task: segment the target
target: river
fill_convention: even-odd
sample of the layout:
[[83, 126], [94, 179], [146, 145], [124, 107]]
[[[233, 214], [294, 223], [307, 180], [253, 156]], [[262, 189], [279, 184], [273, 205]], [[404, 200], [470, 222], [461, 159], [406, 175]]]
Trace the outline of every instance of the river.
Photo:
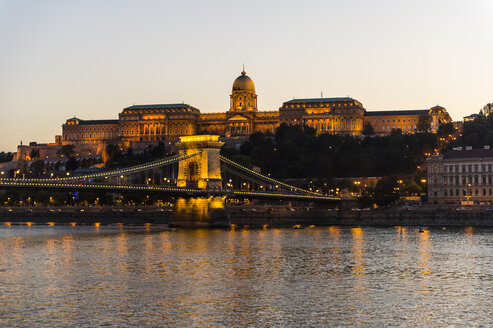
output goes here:
[[417, 228], [366, 228], [334, 227], [303, 229], [235, 230], [160, 230], [155, 228], [39, 226], [0, 226], [0, 327], [314, 327], [400, 327], [493, 326], [493, 230], [459, 229], [436, 229], [419, 232]]

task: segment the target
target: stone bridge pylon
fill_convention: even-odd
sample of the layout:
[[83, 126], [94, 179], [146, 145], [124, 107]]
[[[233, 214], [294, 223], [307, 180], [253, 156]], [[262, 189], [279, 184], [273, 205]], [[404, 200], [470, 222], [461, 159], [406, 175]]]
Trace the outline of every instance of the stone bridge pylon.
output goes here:
[[176, 144], [180, 156], [201, 152], [195, 156], [179, 162], [177, 185], [179, 187], [186, 187], [203, 189], [210, 188], [220, 189], [222, 185], [220, 162], [220, 149], [224, 143], [219, 140], [219, 135], [193, 135], [191, 136], [184, 136], [180, 137], [180, 142]]

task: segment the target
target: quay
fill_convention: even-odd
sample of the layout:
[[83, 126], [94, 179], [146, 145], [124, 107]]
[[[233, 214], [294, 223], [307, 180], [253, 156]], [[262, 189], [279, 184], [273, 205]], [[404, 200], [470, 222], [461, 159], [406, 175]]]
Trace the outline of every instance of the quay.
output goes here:
[[[227, 206], [225, 210], [229, 222], [229, 226], [259, 228], [264, 227], [280, 227], [333, 226], [406, 226], [441, 227], [493, 227], [493, 211], [481, 208], [473, 208], [465, 210], [457, 210], [450, 208], [439, 208], [431, 206], [423, 206], [417, 209], [359, 210], [355, 211], [350, 209], [340, 210], [305, 207], [273, 206]], [[153, 206], [131, 207], [0, 207], [0, 223], [7, 224], [24, 224], [28, 222], [39, 224], [115, 225], [169, 225], [172, 214], [172, 209]]]

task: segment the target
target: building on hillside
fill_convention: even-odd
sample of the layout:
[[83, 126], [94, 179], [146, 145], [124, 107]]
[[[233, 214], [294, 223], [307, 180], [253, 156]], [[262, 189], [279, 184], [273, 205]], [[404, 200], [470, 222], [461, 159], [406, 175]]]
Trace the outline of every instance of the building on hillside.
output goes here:
[[75, 117], [67, 120], [62, 126], [62, 145], [71, 144], [77, 145], [82, 144], [96, 144], [119, 141], [119, 120], [82, 120]]
[[431, 118], [431, 125], [430, 127], [432, 132], [437, 132], [440, 125], [444, 123], [448, 123], [452, 122], [450, 117], [445, 108], [438, 105], [429, 109], [417, 110], [407, 110], [385, 111], [368, 111], [365, 115], [365, 123], [371, 124], [376, 134], [381, 135], [389, 134], [394, 129], [400, 129], [404, 134], [415, 133], [417, 130], [417, 126], [419, 121], [419, 117], [424, 114], [428, 114]]
[[[260, 132], [273, 134], [280, 124], [297, 125], [305, 125], [316, 129], [318, 134], [326, 133], [358, 136], [362, 135], [365, 124], [371, 124], [378, 135], [387, 135], [394, 129], [400, 129], [405, 133], [414, 133], [417, 127], [419, 116], [423, 114], [431, 115], [431, 130], [435, 132], [440, 124], [452, 122], [445, 108], [437, 106], [425, 110], [367, 111], [360, 102], [350, 97], [295, 99], [284, 102], [278, 110], [268, 111], [259, 111], [257, 105], [257, 96], [254, 81], [243, 70], [233, 83], [229, 108], [226, 112], [210, 113], [201, 113], [199, 109], [186, 104], [136, 105], [124, 108], [117, 119], [99, 120], [84, 120], [75, 117], [67, 120], [62, 126], [61, 145], [51, 145], [56, 148], [62, 145], [73, 144], [79, 154], [101, 154], [108, 144], [116, 144], [123, 148], [143, 149], [149, 144], [164, 142], [173, 143], [181, 136], [203, 133], [215, 134], [228, 138], [242, 139], [255, 132]], [[19, 150], [17, 158], [26, 158], [25, 154], [27, 149]]]
[[436, 106], [429, 109], [419, 110], [375, 111], [366, 111], [362, 104], [354, 99], [348, 97], [346, 98], [329, 98], [295, 99], [284, 103], [279, 110], [280, 114], [280, 123], [285, 123], [289, 125], [306, 125], [316, 129], [318, 133], [344, 134], [349, 135], [358, 136], [363, 134], [363, 129], [365, 124], [370, 124], [373, 128], [376, 135], [389, 135], [393, 129], [399, 129], [406, 134], [416, 133], [420, 115], [427, 114], [431, 117], [431, 123], [430, 128], [432, 132], [436, 132], [440, 124], [447, 123], [452, 121], [444, 107]]
[[428, 201], [432, 203], [442, 204], [447, 203], [459, 203], [463, 201], [482, 202], [489, 203], [493, 202], [493, 149], [486, 145], [483, 149], [473, 149], [470, 147], [463, 148], [459, 147], [440, 155], [427, 157], [428, 187]]
[[267, 111], [259, 112], [257, 106], [257, 96], [253, 80], [247, 76], [245, 71], [242, 71], [240, 76], [235, 79], [230, 97], [230, 107], [228, 111], [224, 113], [208, 113], [200, 114], [199, 125], [199, 130], [209, 133], [213, 133], [228, 137], [234, 137], [247, 136], [255, 132], [274, 133], [279, 124], [279, 111]]
[[469, 122], [473, 121], [481, 115], [478, 114], [473, 114], [463, 117], [463, 121], [465, 122]]
[[[42, 143], [32, 142], [27, 145], [22, 145], [22, 144], [17, 147], [17, 152], [13, 154], [13, 161], [22, 161], [43, 160], [52, 159], [58, 157], [57, 151], [62, 145], [62, 136], [56, 135], [54, 143]], [[38, 153], [38, 157], [34, 158], [30, 158], [33, 150], [36, 150]]]
[[342, 98], [322, 98], [300, 99], [295, 99], [285, 102], [279, 110], [279, 120], [281, 124], [285, 123], [289, 125], [305, 125], [316, 129], [318, 133], [324, 133], [354, 135], [361, 135], [364, 123], [365, 110], [361, 103], [348, 97]]
[[141, 142], [177, 141], [179, 136], [196, 134], [198, 129], [198, 122], [200, 111], [192, 106], [184, 104], [166, 104], [164, 105], [142, 105], [127, 107], [120, 113], [118, 125], [119, 125], [118, 134], [119, 139], [126, 147]]

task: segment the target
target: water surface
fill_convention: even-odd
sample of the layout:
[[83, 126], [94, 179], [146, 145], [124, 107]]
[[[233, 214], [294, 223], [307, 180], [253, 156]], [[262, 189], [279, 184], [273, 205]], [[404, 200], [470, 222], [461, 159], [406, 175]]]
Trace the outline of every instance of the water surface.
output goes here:
[[286, 229], [225, 231], [221, 230], [165, 231], [119, 227], [80, 227], [2, 226], [0, 232], [0, 327], [147, 327], [373, 327], [406, 326], [410, 327], [493, 326], [493, 230], [460, 229], [434, 230], [419, 233], [417, 228], [348, 228], [336, 227], [296, 230]]

